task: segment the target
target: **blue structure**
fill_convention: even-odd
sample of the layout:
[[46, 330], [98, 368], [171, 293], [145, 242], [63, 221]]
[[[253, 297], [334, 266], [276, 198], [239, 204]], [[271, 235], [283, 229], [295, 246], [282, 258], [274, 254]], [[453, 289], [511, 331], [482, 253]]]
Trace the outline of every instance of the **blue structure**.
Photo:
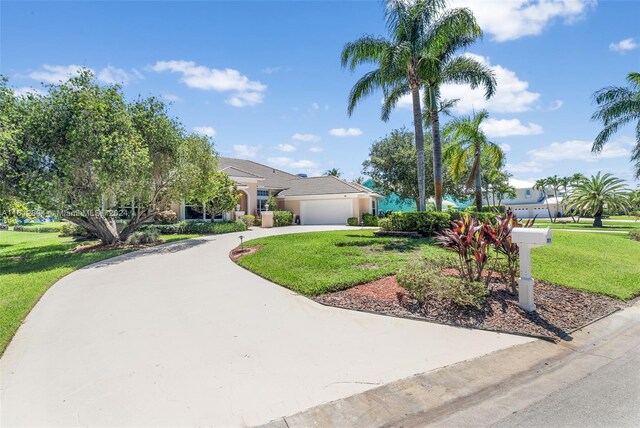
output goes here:
[[[388, 211], [399, 212], [397, 211], [409, 212], [417, 210], [416, 202], [412, 199], [400, 199], [397, 194], [393, 193], [384, 199], [379, 201], [379, 211], [385, 212]], [[374, 180], [369, 179], [363, 183], [363, 187], [364, 186], [377, 192], [381, 193], [375, 186]]]

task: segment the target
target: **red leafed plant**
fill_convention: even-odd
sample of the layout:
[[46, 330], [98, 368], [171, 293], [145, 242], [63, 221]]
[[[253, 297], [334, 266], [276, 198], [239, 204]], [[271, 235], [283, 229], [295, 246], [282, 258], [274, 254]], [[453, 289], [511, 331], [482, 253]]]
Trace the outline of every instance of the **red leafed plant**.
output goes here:
[[479, 222], [468, 214], [465, 214], [461, 220], [455, 220], [451, 222], [451, 228], [443, 231], [435, 235], [436, 242], [446, 249], [457, 253], [461, 276], [471, 281], [481, 281], [483, 272], [488, 259], [488, 250], [492, 243], [491, 236], [486, 233], [485, 224]]

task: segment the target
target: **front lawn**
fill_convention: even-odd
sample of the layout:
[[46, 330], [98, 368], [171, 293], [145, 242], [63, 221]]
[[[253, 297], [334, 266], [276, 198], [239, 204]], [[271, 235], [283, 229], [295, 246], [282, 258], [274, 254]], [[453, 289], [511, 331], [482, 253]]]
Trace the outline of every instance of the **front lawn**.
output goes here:
[[[71, 253], [67, 250], [79, 245], [70, 238], [60, 238], [57, 233], [41, 233], [0, 231], [0, 356], [4, 351], [6, 346], [24, 318], [47, 289], [58, 280], [73, 271], [89, 264], [131, 251], [131, 249], [116, 249], [93, 252]], [[189, 238], [197, 235], [164, 235], [160, 237], [166, 242]]]
[[[250, 241], [245, 245], [264, 245], [260, 251], [243, 257], [237, 263], [272, 281], [305, 295], [314, 296], [368, 282], [397, 272], [413, 255], [422, 254], [428, 257], [446, 257], [452, 255], [426, 240], [415, 240], [404, 238], [376, 238], [370, 230], [354, 230], [352, 231], [322, 232], [274, 236]], [[553, 283], [626, 300], [640, 294], [640, 242], [630, 240], [626, 235], [588, 233], [575, 233], [556, 231], [553, 235], [553, 245], [533, 251], [534, 277]]]
[[567, 222], [569, 223], [553, 223], [546, 220], [536, 220], [535, 227], [540, 227], [544, 228], [549, 227], [552, 229], [573, 229], [596, 230], [623, 231], [640, 230], [640, 222], [626, 221], [611, 221], [603, 220], [603, 228], [593, 228], [593, 220], [589, 220], [581, 219], [579, 223]]

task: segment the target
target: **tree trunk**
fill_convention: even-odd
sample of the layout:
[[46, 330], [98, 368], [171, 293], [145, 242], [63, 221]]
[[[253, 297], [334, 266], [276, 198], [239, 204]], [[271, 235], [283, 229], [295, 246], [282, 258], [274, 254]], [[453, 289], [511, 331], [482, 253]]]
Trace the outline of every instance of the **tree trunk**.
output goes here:
[[416, 85], [411, 88], [412, 97], [416, 147], [417, 159], [417, 174], [419, 195], [418, 202], [418, 211], [425, 211], [426, 207], [425, 175], [424, 136], [422, 121], [422, 114], [419, 87]]
[[129, 221], [129, 222], [121, 232], [120, 231], [119, 237], [121, 241], [126, 241], [129, 236], [134, 232], [146, 221], [151, 218], [155, 215], [155, 211], [151, 212], [147, 210], [142, 213], [138, 213], [138, 215]]
[[595, 214], [594, 218], [593, 227], [597, 227], [601, 228], [603, 227], [602, 218], [603, 213], [601, 212], [599, 212]]
[[431, 125], [433, 144], [433, 163], [434, 185], [434, 196], [436, 208], [436, 211], [442, 211], [443, 183], [442, 160], [442, 151], [439, 122], [439, 115], [437, 107], [437, 100], [434, 88], [429, 88], [429, 98], [430, 102], [429, 113]]
[[475, 177], [475, 198], [477, 211], [480, 212], [482, 211], [482, 190], [481, 183], [482, 185], [481, 177], [481, 173], [480, 150], [480, 145], [476, 143], [475, 152], [475, 161], [478, 165], [476, 170]]
[[114, 223], [110, 222], [103, 214], [104, 213], [98, 211], [94, 216], [69, 216], [63, 217], [66, 219], [84, 228], [101, 240], [104, 245], [110, 245], [120, 242], [120, 237]]

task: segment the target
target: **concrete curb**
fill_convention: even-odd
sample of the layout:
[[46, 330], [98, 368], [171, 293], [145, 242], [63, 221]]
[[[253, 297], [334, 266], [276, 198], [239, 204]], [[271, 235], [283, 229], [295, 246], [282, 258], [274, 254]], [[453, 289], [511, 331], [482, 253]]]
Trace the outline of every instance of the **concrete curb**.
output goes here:
[[538, 341], [510, 348], [481, 357], [404, 379], [343, 399], [321, 405], [300, 413], [275, 420], [263, 426], [268, 427], [348, 426], [353, 427], [392, 426], [468, 426], [487, 425], [542, 399], [551, 393], [603, 366], [640, 343], [640, 303], [594, 322], [575, 332], [572, 341], [555, 344], [545, 341]]

